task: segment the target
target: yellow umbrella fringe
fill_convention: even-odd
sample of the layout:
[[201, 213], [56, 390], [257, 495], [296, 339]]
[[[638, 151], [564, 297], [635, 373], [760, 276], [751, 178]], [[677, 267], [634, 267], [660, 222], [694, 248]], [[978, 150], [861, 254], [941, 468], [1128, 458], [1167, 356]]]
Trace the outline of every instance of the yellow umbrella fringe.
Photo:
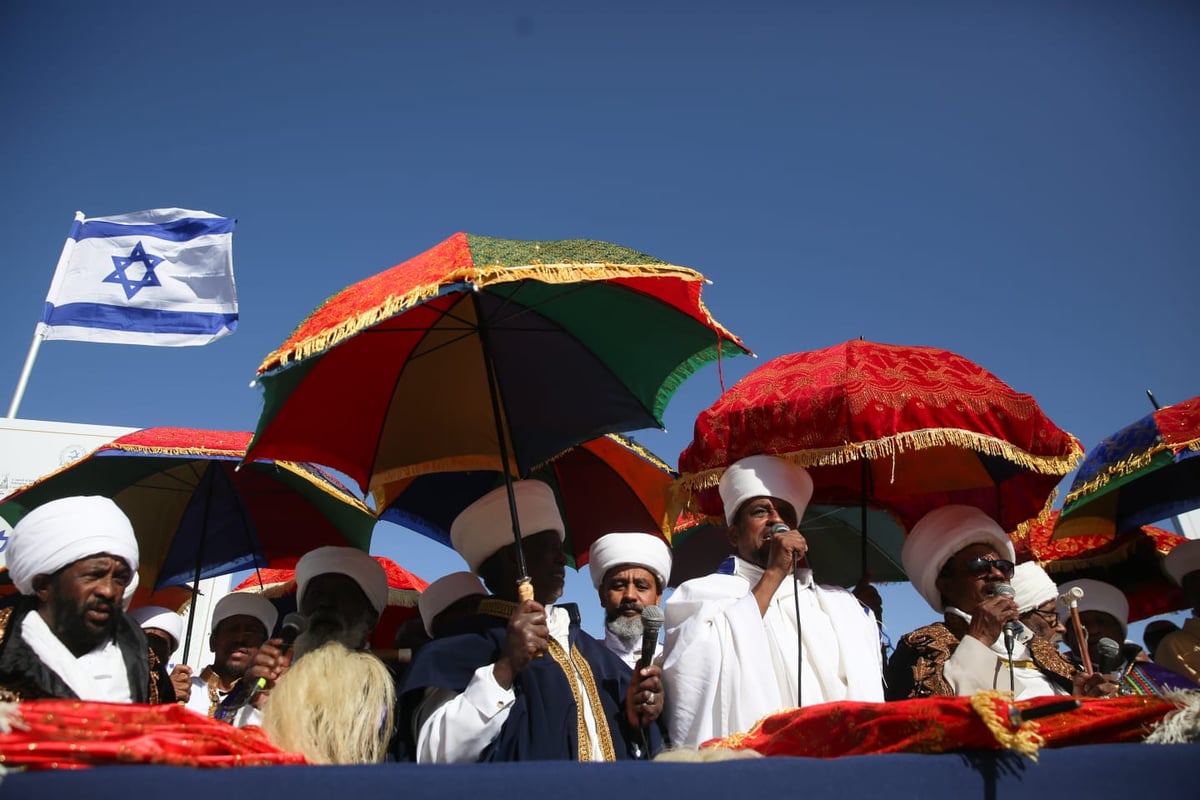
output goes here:
[[[476, 455], [455, 456], [387, 469], [373, 475], [369, 484], [368, 491], [374, 499], [377, 511], [376, 516], [394, 500], [388, 490], [391, 484], [437, 472], [472, 471], [500, 471], [498, 464], [498, 456]], [[515, 464], [510, 464], [510, 474], [515, 476], [517, 472]]]
[[[659, 457], [635, 441], [619, 434], [604, 434], [603, 438], [607, 438], [623, 448], [631, 451], [655, 467], [667, 473], [673, 473], [671, 467]], [[569, 454], [575, 447], [571, 447], [534, 466], [530, 471], [532, 473], [550, 465]], [[577, 445], [576, 447], [586, 445], [586, 442], [581, 445]], [[515, 467], [512, 474], [516, 474]]]
[[1022, 723], [1016, 730], [1012, 730], [1007, 720], [1003, 719], [994, 704], [998, 700], [1005, 703], [1011, 702], [1011, 693], [1004, 691], [989, 690], [979, 692], [972, 696], [969, 702], [971, 707], [980, 717], [998, 744], [1002, 747], [1029, 757], [1032, 761], [1037, 762], [1039, 750], [1045, 741], [1038, 731], [1038, 724], [1031, 721]]
[[[1070, 452], [1066, 455], [1049, 457], [1034, 456], [1006, 442], [981, 434], [955, 429], [924, 429], [900, 434], [875, 441], [850, 443], [839, 447], [775, 454], [779, 457], [803, 467], [836, 466], [863, 459], [880, 460], [911, 451], [944, 446], [957, 447], [1004, 458], [1015, 465], [1046, 475], [1067, 475], [1082, 457], [1082, 449], [1072, 436]], [[692, 494], [717, 485], [725, 467], [721, 467], [683, 475], [673, 484], [680, 491]]]
[[1185, 449], [1193, 451], [1200, 450], [1200, 440], [1194, 440], [1176, 448], [1160, 443], [1147, 450], [1122, 460], [1106, 468], [1092, 479], [1068, 492], [1065, 499], [1065, 504], [1069, 504], [1100, 489], [1113, 480], [1129, 475], [1149, 465], [1158, 454], [1167, 450], [1179, 451]]
[[[267, 356], [257, 370], [260, 375], [276, 365], [282, 366], [318, 353], [376, 324], [435, 296], [445, 286], [467, 282], [481, 289], [489, 285], [532, 279], [548, 283], [568, 283], [636, 277], [672, 277], [690, 281], [704, 281], [703, 276], [694, 270], [673, 266], [626, 264], [579, 264], [568, 262], [556, 264], [535, 264], [518, 267], [506, 267], [495, 265], [465, 268], [444, 276], [441, 281], [417, 287], [401, 295], [390, 296], [373, 308], [365, 310], [335, 326], [285, 348], [278, 349]], [[710, 324], [716, 325], [705, 308]]]
[[166, 447], [123, 444], [111, 444], [102, 446], [112, 450], [133, 453], [142, 453], [156, 455], [170, 455], [204, 457], [227, 457], [240, 458], [244, 456], [245, 450], [238, 448], [212, 448], [193, 446]]
[[1135, 541], [1131, 539], [1115, 547], [1111, 551], [1093, 557], [1050, 560], [1037, 559], [1037, 563], [1049, 573], [1067, 572], [1077, 569], [1107, 567], [1125, 560], [1129, 552], [1135, 546]]

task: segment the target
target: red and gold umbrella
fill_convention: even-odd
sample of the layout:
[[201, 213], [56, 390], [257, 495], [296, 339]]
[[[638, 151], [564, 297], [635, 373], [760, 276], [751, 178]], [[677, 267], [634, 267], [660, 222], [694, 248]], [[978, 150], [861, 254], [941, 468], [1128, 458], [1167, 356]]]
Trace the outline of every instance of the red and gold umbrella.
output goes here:
[[1070, 536], [1055, 538], [1055, 529], [1059, 522], [1059, 512], [1055, 511], [1041, 520], [1032, 520], [1020, 526], [1011, 535], [1019, 561], [1035, 560], [1059, 585], [1082, 577], [1103, 581], [1122, 589], [1129, 601], [1129, 623], [1191, 607], [1182, 591], [1163, 570], [1162, 563], [1166, 555], [1188, 539], [1157, 527], [1143, 526], [1114, 535], [1099, 528], [1093, 533], [1076, 533]]
[[749, 373], [696, 419], [694, 439], [679, 457], [680, 479], [673, 488], [678, 507], [710, 515], [723, 513], [716, 487], [724, 468], [744, 457], [757, 454], [777, 455], [809, 469], [815, 483], [814, 504], [851, 507], [864, 505], [889, 512], [906, 531], [926, 512], [953, 502], [977, 506], [1009, 530], [1044, 511], [1057, 483], [1078, 461], [1083, 453], [1075, 438], [1052, 423], [1030, 395], [1017, 392], [976, 363], [947, 350], [852, 340], [826, 349], [780, 356]]

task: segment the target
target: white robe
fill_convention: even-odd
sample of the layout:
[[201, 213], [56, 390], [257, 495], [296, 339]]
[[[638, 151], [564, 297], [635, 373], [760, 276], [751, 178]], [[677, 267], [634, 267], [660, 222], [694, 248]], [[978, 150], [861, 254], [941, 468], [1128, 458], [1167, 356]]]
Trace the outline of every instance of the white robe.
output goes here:
[[[606, 629], [605, 633], [604, 646], [624, 661], [631, 669], [635, 668], [642, 653], [642, 639], [637, 639], [634, 643], [627, 642]], [[662, 643], [657, 643], [655, 656], [652, 662], [661, 664], [663, 649]]]
[[[207, 682], [198, 675], [193, 675], [190, 680], [192, 688], [185, 707], [203, 716], [208, 716], [211, 701]], [[243, 727], [249, 725], [262, 726], [262, 711], [250, 704], [245, 704], [233, 716], [231, 723], [234, 727]], [[217, 689], [217, 703], [222, 701], [228, 696], [229, 692]]]
[[[1022, 625], [1021, 632], [1015, 638], [1012, 659], [1014, 666], [1010, 677], [1008, 655], [1002, 634], [990, 647], [972, 636], [964, 636], [943, 668], [943, 676], [956, 695], [969, 696], [984, 690], [1008, 690], [1015, 684], [1015, 699], [1020, 700], [1053, 695], [1068, 694], [1065, 690], [1048, 680], [1043, 673], [1031, 664], [1031, 656], [1027, 643], [1034, 634]], [[949, 606], [946, 613], [955, 614], [970, 622], [971, 615]]]
[[664, 604], [666, 638], [663, 668], [666, 697], [665, 717], [673, 745], [693, 747], [709, 739], [745, 731], [765, 716], [789, 708], [843, 700], [883, 702], [881, 648], [875, 616], [845, 589], [813, 585], [810, 570], [800, 570], [800, 627], [803, 643], [802, 701], [797, 704], [797, 629], [794, 582], [786, 578], [775, 593], [765, 614], [761, 614], [752, 590], [764, 571], [737, 557], [732, 575], [711, 575], [683, 583]]
[[70, 688], [81, 700], [120, 703], [131, 703], [133, 693], [123, 654], [115, 642], [108, 640], [78, 658], [60, 641], [36, 610], [25, 615], [21, 625], [21, 637], [34, 654]]

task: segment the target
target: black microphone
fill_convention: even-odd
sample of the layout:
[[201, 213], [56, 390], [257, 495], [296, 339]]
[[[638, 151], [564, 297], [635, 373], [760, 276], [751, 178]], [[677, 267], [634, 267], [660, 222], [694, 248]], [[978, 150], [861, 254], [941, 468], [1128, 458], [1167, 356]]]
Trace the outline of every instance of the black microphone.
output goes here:
[[[1016, 636], [1020, 633], [1021, 625], [1017, 620], [1010, 620], [1004, 623], [1003, 630], [1005, 645], [1010, 655], [1013, 649]], [[989, 596], [1005, 596], [1015, 598], [1015, 591], [1011, 584], [1005, 583], [996, 583], [990, 585], [990, 589]]]
[[1116, 673], [1125, 661], [1121, 646], [1113, 639], [1106, 637], [1101, 637], [1096, 643], [1098, 655], [1097, 671], [1107, 674]]
[[[266, 688], [266, 677], [260, 677], [252, 684], [243, 678], [223, 700], [214, 713], [213, 718], [220, 721], [230, 721], [237, 711], [250, 702], [260, 692]], [[298, 613], [293, 612], [284, 617], [281, 627], [282, 651], [285, 652], [290, 649], [296, 638], [306, 629], [306, 619]]]
[[657, 650], [658, 638], [664, 619], [664, 613], [658, 605], [649, 605], [642, 609], [641, 616], [643, 631], [641, 654], [635, 669], [639, 670], [650, 665], [653, 660]]

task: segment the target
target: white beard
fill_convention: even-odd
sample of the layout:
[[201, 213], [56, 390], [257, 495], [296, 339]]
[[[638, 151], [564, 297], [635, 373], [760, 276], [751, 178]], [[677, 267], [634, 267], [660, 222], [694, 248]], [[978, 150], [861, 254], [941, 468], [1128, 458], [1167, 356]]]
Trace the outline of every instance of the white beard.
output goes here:
[[618, 616], [605, 622], [606, 629], [628, 646], [632, 647], [641, 643], [643, 636], [643, 623], [640, 616], [629, 618], [622, 616]]

